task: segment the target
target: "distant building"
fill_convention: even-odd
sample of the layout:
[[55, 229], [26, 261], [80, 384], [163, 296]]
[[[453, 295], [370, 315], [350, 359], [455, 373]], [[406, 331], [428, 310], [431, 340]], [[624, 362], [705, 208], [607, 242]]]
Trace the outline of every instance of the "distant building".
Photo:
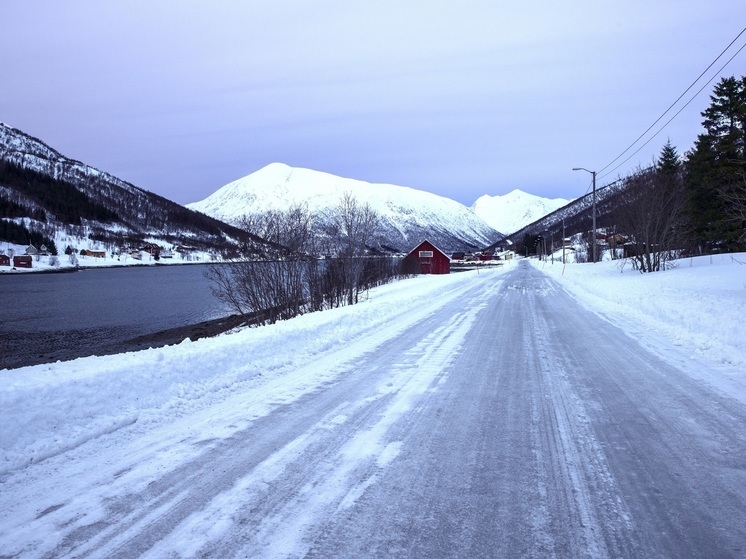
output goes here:
[[14, 256], [13, 261], [13, 266], [17, 268], [32, 268], [32, 256], [28, 255], [23, 255], [19, 256]]
[[106, 253], [105, 251], [97, 250], [83, 249], [85, 250], [81, 250], [81, 255], [86, 256], [88, 256], [96, 258], [104, 258], [106, 257]]
[[9, 256], [5, 254], [0, 254], [0, 266], [10, 266], [10, 256]]
[[139, 251], [147, 253], [151, 256], [155, 256], [156, 254], [161, 252], [162, 248], [158, 245], [154, 243], [149, 243], [145, 242], [140, 246]]
[[413, 274], [450, 274], [450, 258], [442, 251], [426, 240], [418, 245], [403, 258], [402, 263], [402, 269], [404, 273]]

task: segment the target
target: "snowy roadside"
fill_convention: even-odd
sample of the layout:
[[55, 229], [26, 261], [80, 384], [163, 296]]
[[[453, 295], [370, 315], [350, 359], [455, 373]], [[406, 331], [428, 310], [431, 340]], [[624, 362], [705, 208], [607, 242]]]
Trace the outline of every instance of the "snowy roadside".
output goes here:
[[293, 378], [291, 373], [315, 359], [335, 352], [339, 360], [355, 358], [345, 354], [345, 344], [364, 338], [375, 344], [381, 343], [452, 300], [465, 290], [481, 286], [477, 278], [485, 280], [503, 274], [503, 269], [438, 276], [423, 276], [379, 287], [357, 305], [306, 315], [267, 327], [247, 329], [193, 342], [187, 340], [177, 345], [117, 355], [92, 357], [0, 372], [0, 475], [75, 447], [91, 439], [136, 423], [155, 425], [203, 408], [212, 402], [221, 401], [239, 391], [260, 391], [273, 382], [273, 401], [296, 398], [333, 377], [334, 372], [326, 368], [301, 379]]
[[[0, 475], [75, 447], [95, 437], [132, 425], [146, 429], [188, 414], [241, 393], [257, 395], [255, 415], [267, 414], [279, 402], [292, 400], [334, 378], [333, 364], [356, 358], [345, 347], [363, 338], [371, 350], [457, 297], [464, 289], [483, 289], [514, 265], [502, 269], [415, 278], [377, 288], [359, 305], [310, 314], [268, 327], [246, 329], [216, 337], [155, 349], [0, 371]], [[692, 357], [692, 366], [726, 391], [746, 395], [746, 343], [746, 325], [746, 253], [683, 260], [675, 270], [643, 275], [612, 262], [567, 265], [564, 271], [560, 263], [531, 262], [556, 280], [588, 308], [622, 327], [624, 331], [643, 340], [662, 335]], [[717, 364], [715, 373], [712, 367], [698, 367], [694, 358]], [[292, 373], [303, 368], [307, 371], [302, 377]], [[328, 364], [308, 368], [315, 361]]]
[[660, 333], [672, 343], [689, 351], [694, 356], [741, 371], [746, 370], [746, 264], [746, 252], [683, 259], [676, 262], [676, 267], [662, 272], [642, 274], [623, 261], [606, 261], [595, 264], [566, 264], [530, 260], [533, 265], [556, 280], [582, 304], [614, 322], [621, 324], [626, 331], [634, 329]]

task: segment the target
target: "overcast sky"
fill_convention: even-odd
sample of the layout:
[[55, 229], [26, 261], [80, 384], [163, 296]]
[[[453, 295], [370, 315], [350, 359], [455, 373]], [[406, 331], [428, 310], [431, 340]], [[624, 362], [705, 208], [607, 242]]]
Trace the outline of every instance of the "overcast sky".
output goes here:
[[[63, 153], [180, 203], [199, 201], [227, 183], [276, 161], [358, 179], [416, 187], [471, 205], [481, 194], [502, 195], [516, 188], [547, 197], [577, 198], [588, 190], [590, 174], [570, 171], [573, 166], [599, 171], [631, 144], [694, 80], [746, 25], [746, 3], [742, 0], [502, 0], [312, 0], [145, 0], [0, 0], [0, 120], [35, 136]], [[645, 148], [609, 176], [599, 173], [599, 186], [654, 159], [668, 137], [681, 153], [689, 150], [701, 129], [701, 116], [716, 80]], [[746, 75], [746, 48], [721, 74]], [[746, 40], [746, 33], [707, 75], [708, 79]]]

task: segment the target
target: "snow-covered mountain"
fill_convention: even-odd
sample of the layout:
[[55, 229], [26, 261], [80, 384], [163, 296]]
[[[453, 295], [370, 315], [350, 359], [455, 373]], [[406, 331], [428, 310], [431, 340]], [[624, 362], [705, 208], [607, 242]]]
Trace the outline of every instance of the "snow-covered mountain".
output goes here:
[[559, 198], [553, 199], [539, 197], [516, 189], [509, 193], [501, 196], [494, 196], [486, 195], [479, 197], [471, 207], [473, 212], [489, 225], [508, 234], [514, 232], [569, 203], [569, 200]]
[[245, 215], [259, 214], [271, 210], [283, 210], [296, 203], [305, 204], [319, 222], [339, 203], [341, 198], [347, 191], [361, 203], [368, 203], [381, 219], [383, 244], [398, 250], [408, 250], [423, 239], [428, 239], [445, 251], [481, 248], [497, 241], [504, 236], [488, 225], [465, 206], [453, 200], [413, 188], [384, 184], [375, 184], [303, 168], [296, 168], [280, 163], [273, 163], [251, 174], [226, 185], [205, 199], [186, 206], [226, 222], [233, 223]]
[[[38, 237], [45, 244], [62, 242], [74, 248], [99, 248], [113, 251], [141, 243], [146, 239], [161, 246], [188, 245], [211, 251], [234, 251], [238, 244], [247, 240], [245, 232], [194, 211], [133, 185], [110, 174], [63, 155], [40, 140], [6, 124], [0, 122], [0, 227], [5, 241], [26, 244]], [[261, 240], [250, 240], [262, 245]]]

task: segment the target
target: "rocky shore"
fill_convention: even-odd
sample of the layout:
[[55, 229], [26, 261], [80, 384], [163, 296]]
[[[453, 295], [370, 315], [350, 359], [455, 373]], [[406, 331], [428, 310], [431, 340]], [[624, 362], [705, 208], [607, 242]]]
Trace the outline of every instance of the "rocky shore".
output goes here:
[[71, 333], [67, 332], [58, 334], [46, 332], [37, 334], [6, 332], [2, 334], [4, 349], [0, 354], [0, 369], [14, 369], [27, 366], [64, 361], [95, 355], [110, 355], [177, 344], [188, 338], [193, 341], [202, 338], [215, 336], [247, 323], [247, 316], [231, 315], [225, 317], [147, 334], [112, 343], [108, 342], [109, 337], [106, 330]]

